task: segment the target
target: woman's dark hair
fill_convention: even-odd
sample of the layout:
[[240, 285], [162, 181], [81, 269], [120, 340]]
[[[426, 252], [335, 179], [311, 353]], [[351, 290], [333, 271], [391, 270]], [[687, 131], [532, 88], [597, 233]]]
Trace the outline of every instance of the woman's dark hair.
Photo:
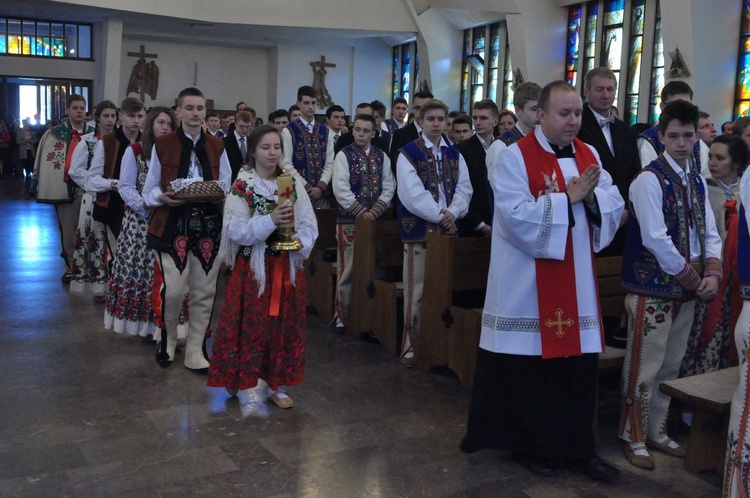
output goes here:
[[150, 110], [146, 117], [143, 130], [142, 137], [143, 157], [146, 159], [150, 159], [152, 150], [154, 144], [155, 138], [153, 130], [153, 124], [160, 114], [164, 113], [170, 117], [172, 128], [174, 131], [177, 127], [177, 120], [174, 112], [171, 108], [162, 106], [156, 106]]
[[712, 144], [723, 144], [727, 145], [728, 152], [733, 164], [736, 165], [738, 174], [741, 175], [747, 166], [750, 156], [750, 152], [744, 141], [738, 137], [733, 135], [719, 135], [714, 140]]

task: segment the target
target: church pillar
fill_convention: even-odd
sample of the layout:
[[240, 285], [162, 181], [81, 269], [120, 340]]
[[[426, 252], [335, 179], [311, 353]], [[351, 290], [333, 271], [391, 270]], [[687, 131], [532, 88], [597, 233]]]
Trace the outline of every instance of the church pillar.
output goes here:
[[99, 80], [94, 91], [97, 97], [96, 102], [106, 99], [113, 100], [117, 105], [124, 97], [124, 90], [127, 84], [127, 80], [123, 81], [121, 77], [122, 42], [123, 24], [122, 20], [112, 18], [103, 22], [102, 27], [101, 58]]

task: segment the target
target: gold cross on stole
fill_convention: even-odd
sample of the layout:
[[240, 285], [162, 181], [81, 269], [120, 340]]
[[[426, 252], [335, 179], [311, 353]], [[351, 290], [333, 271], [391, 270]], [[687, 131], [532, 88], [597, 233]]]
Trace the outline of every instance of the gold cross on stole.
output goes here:
[[553, 327], [557, 326], [558, 330], [557, 329], [556, 335], [560, 338], [564, 337], [563, 325], [571, 326], [575, 323], [573, 319], [561, 320], [564, 313], [559, 307], [554, 314], [557, 316], [557, 322], [548, 319], [544, 324], [548, 327]]

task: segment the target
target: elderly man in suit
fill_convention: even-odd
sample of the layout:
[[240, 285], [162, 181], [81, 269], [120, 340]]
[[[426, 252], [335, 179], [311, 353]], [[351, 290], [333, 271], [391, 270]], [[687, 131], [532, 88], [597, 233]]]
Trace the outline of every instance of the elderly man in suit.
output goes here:
[[[587, 72], [584, 79], [584, 95], [587, 101], [583, 107], [582, 122], [578, 138], [594, 147], [599, 155], [603, 167], [611, 176], [614, 184], [627, 205], [629, 185], [641, 168], [636, 138], [630, 127], [615, 117], [612, 112], [617, 86], [617, 81], [613, 72], [606, 67], [597, 67]], [[599, 256], [611, 256], [622, 255], [624, 244], [625, 231], [620, 229], [609, 247], [599, 253]], [[625, 222], [628, 213], [624, 210], [621, 225]]]

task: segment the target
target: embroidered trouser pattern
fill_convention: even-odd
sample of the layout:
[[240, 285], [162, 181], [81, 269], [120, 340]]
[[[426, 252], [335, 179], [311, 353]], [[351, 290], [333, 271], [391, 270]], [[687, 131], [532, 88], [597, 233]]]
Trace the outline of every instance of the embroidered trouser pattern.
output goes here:
[[62, 251], [62, 256], [65, 261], [66, 270], [70, 271], [75, 249], [75, 240], [79, 216], [83, 193], [83, 190], [79, 188], [74, 188], [73, 202], [69, 203], [54, 204], [58, 220], [58, 224], [60, 231]]
[[630, 293], [624, 301], [628, 316], [628, 344], [622, 376], [622, 393], [619, 438], [632, 443], [645, 443], [645, 438], [659, 439], [665, 434], [668, 408], [671, 398], [660, 391], [659, 386], [662, 382], [676, 379], [687, 347], [687, 342], [694, 316], [695, 300], [683, 303], [638, 295]]
[[336, 312], [340, 320], [346, 325], [348, 313], [348, 308], [351, 302], [352, 271], [354, 248], [354, 229], [355, 225], [350, 223], [342, 224], [337, 224], [337, 242], [338, 246], [337, 257], [337, 281], [335, 305]]
[[723, 488], [724, 492], [723, 496], [735, 498], [750, 496], [750, 401], [748, 397], [750, 382], [750, 301], [745, 300], [734, 333], [734, 342], [737, 348], [740, 369], [739, 384], [733, 396], [728, 429], [727, 448]]
[[186, 294], [190, 294], [189, 307], [189, 318], [187, 338], [187, 345], [185, 351], [185, 366], [192, 369], [207, 368], [209, 364], [202, 352], [203, 340], [210, 323], [215, 300], [218, 274], [221, 265], [216, 261], [207, 273], [203, 268], [200, 260], [192, 252], [187, 255], [185, 269], [180, 271], [171, 256], [166, 253], [154, 251], [163, 275], [164, 288], [163, 293], [163, 316], [167, 331], [167, 350], [170, 360], [174, 360], [180, 314]]
[[424, 273], [426, 258], [426, 249], [422, 242], [416, 243], [404, 243], [403, 275], [404, 291], [404, 327], [401, 354], [406, 354], [418, 340], [417, 336], [420, 328], [421, 305], [423, 295]]

